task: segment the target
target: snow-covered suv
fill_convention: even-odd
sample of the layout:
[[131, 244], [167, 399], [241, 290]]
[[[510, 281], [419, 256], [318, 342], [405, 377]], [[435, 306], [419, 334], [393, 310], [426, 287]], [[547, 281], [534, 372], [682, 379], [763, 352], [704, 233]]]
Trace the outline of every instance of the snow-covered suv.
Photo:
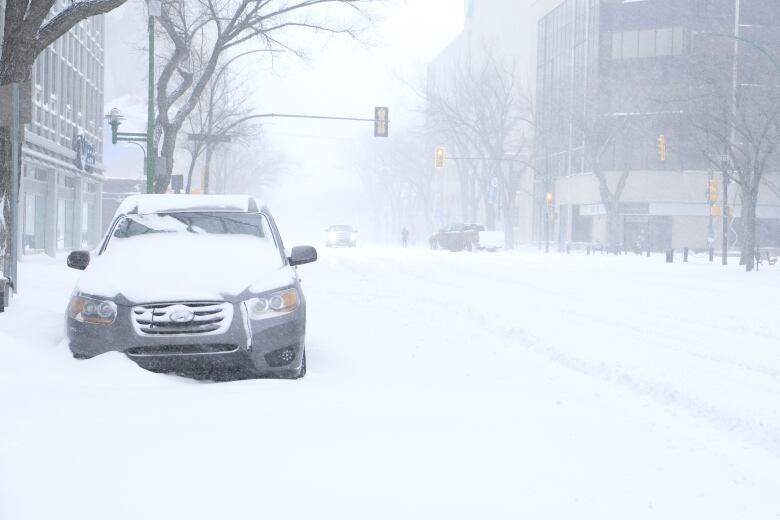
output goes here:
[[289, 378], [303, 377], [306, 371], [305, 340], [306, 306], [295, 267], [318, 259], [315, 248], [308, 246], [294, 247], [288, 256], [271, 213], [250, 196], [137, 195], [127, 198], [119, 209], [94, 259], [85, 251], [73, 251], [68, 258], [68, 266], [86, 271], [78, 282], [67, 310], [67, 331], [71, 350], [76, 358], [89, 358], [108, 351], [121, 351], [146, 369], [217, 378], [240, 378], [266, 376]]

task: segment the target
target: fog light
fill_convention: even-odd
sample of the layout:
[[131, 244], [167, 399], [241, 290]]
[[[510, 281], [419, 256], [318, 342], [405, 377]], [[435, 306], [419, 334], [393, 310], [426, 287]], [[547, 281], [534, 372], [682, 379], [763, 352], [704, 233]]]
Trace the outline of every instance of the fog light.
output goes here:
[[266, 362], [272, 367], [278, 367], [290, 365], [296, 359], [296, 349], [293, 347], [284, 347], [286, 348], [279, 349], [265, 355]]

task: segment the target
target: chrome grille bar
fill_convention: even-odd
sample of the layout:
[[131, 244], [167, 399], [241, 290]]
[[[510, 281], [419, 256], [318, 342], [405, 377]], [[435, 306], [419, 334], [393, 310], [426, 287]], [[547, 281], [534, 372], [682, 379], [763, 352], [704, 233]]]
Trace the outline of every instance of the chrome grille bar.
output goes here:
[[203, 335], [218, 334], [223, 333], [230, 327], [233, 317], [233, 305], [226, 302], [185, 302], [183, 303], [159, 303], [139, 305], [133, 307], [131, 315], [134, 329], [139, 336]]

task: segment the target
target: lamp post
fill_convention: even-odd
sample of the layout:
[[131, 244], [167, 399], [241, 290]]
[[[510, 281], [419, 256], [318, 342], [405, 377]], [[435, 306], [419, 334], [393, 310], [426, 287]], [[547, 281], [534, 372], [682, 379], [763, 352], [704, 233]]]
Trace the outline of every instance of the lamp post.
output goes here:
[[[116, 144], [120, 141], [128, 142], [141, 147], [144, 152], [145, 172], [147, 180], [147, 193], [153, 193], [153, 170], [149, 169], [150, 165], [149, 156], [154, 155], [149, 144], [153, 138], [153, 134], [132, 132], [119, 132], [118, 129], [124, 118], [120, 111], [114, 107], [105, 117], [111, 128], [112, 134], [112, 144]], [[151, 162], [152, 166], [155, 163]]]
[[146, 182], [146, 193], [153, 193], [156, 161], [156, 151], [154, 147], [154, 107], [155, 103], [154, 90], [155, 86], [154, 45], [154, 18], [161, 16], [162, 4], [161, 0], [148, 0], [148, 29], [149, 47], [148, 58], [149, 62], [148, 83], [147, 126], [146, 132], [119, 132], [118, 128], [125, 118], [117, 108], [113, 108], [105, 117], [112, 130], [112, 145], [120, 141], [130, 142], [137, 145], [143, 142], [145, 146], [144, 157]]

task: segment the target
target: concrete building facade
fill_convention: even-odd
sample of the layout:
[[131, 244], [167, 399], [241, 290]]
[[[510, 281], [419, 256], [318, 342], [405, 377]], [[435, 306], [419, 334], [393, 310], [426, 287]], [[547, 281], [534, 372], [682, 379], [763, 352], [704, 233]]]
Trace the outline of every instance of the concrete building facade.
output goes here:
[[[104, 21], [101, 15], [81, 22], [42, 53], [37, 59], [33, 70], [29, 92], [32, 111], [31, 123], [26, 125], [22, 154], [22, 174], [19, 199], [19, 246], [22, 254], [44, 252], [53, 256], [59, 251], [94, 247], [100, 239], [101, 229], [103, 168], [102, 164], [103, 134]], [[57, 0], [52, 14], [71, 3], [67, 0]]]

